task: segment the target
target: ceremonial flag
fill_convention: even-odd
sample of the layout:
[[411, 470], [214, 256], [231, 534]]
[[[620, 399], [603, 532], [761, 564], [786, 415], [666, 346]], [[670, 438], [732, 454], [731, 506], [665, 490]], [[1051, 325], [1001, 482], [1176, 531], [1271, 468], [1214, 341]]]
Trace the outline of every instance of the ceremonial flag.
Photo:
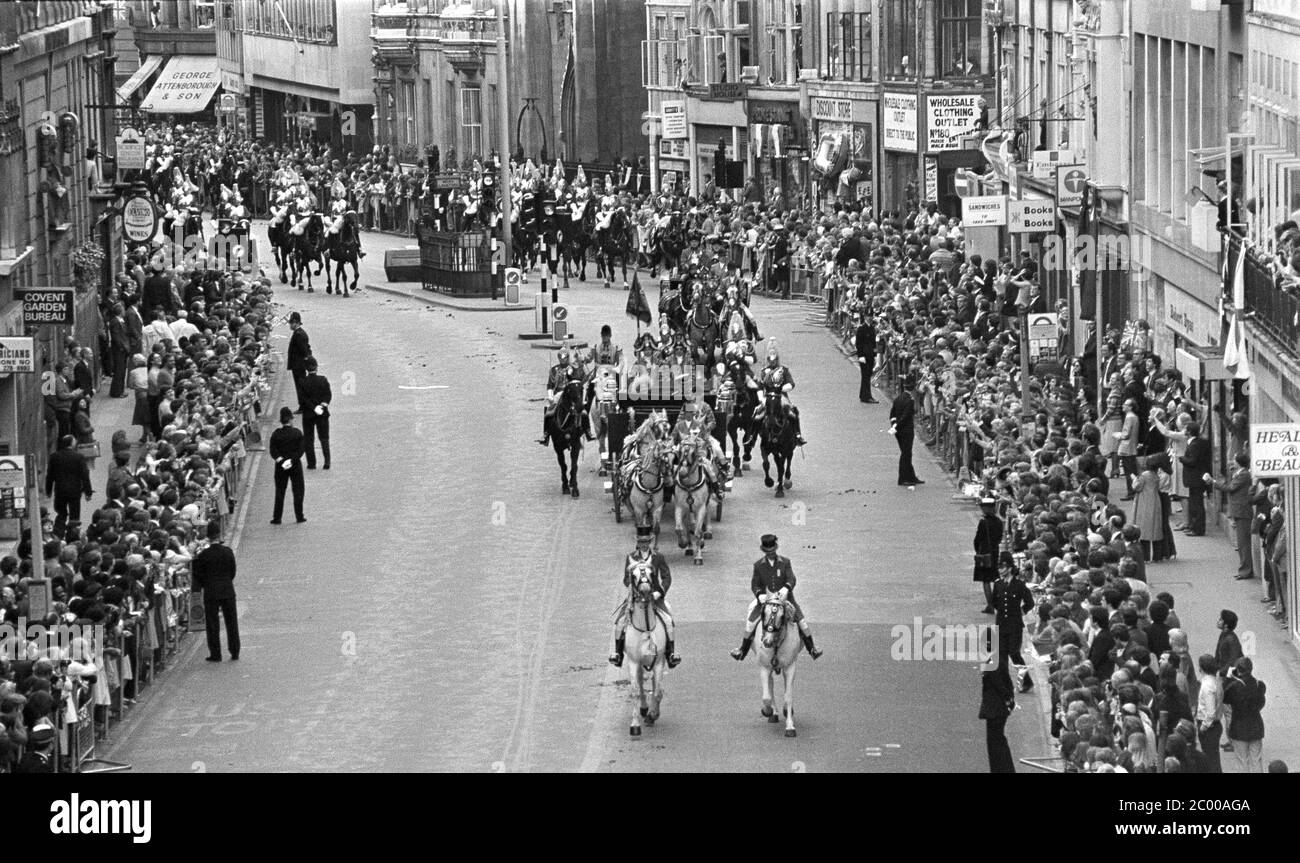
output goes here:
[[650, 324], [653, 318], [648, 302], [640, 285], [638, 276], [634, 273], [632, 284], [626, 307], [626, 314], [637, 319], [639, 323]]
[[1233, 277], [1232, 289], [1234, 306], [1226, 338], [1224, 342], [1224, 366], [1238, 380], [1246, 380], [1252, 376], [1248, 362], [1244, 328], [1241, 322], [1241, 312], [1245, 302], [1245, 265], [1247, 254], [1247, 249], [1244, 242], [1240, 246]]

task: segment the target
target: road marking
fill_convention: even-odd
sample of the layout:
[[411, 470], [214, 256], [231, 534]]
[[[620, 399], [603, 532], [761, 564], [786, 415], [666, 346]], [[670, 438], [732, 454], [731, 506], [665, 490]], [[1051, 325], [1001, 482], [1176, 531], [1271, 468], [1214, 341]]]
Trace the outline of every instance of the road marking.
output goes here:
[[412, 385], [399, 385], [397, 389], [406, 390], [422, 390], [445, 389], [449, 389], [450, 385], [428, 385], [424, 386]]

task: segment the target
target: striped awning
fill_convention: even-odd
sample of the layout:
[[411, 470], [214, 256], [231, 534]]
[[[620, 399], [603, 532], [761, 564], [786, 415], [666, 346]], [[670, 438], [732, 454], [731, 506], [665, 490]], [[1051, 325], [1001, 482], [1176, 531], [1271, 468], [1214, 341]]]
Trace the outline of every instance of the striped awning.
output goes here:
[[153, 55], [146, 58], [139, 67], [122, 86], [117, 88], [117, 96], [119, 101], [126, 102], [162, 64], [165, 58], [160, 55]]

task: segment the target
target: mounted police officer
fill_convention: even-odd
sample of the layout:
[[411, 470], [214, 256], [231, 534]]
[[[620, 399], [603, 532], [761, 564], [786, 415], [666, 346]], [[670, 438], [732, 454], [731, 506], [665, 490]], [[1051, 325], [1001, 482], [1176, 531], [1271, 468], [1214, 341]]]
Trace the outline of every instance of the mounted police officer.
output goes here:
[[745, 658], [752, 644], [755, 629], [761, 616], [761, 605], [771, 595], [779, 596], [788, 603], [792, 611], [792, 619], [797, 622], [804, 645], [810, 655], [816, 660], [824, 652], [816, 648], [804, 614], [793, 596], [796, 580], [789, 559], [777, 554], [778, 540], [775, 535], [767, 534], [761, 537], [760, 546], [765, 555], [754, 564], [750, 588], [756, 599], [748, 607], [744, 636], [740, 646], [731, 651], [731, 656], [738, 661]]
[[[666, 596], [672, 582], [670, 568], [663, 555], [651, 549], [652, 527], [648, 525], [637, 526], [636, 549], [626, 556], [623, 577], [624, 588], [631, 587], [634, 572], [641, 566], [649, 566], [656, 610], [665, 627], [667, 640], [665, 650], [669, 667], [674, 669], [682, 659], [675, 653], [674, 640], [674, 626]], [[626, 597], [615, 614], [614, 633], [614, 652], [607, 659], [615, 667], [621, 667], [623, 663], [626, 628], [629, 622], [628, 603]]]
[[548, 374], [546, 404], [544, 411], [544, 434], [537, 442], [543, 445], [549, 444], [550, 434], [550, 424], [560, 397], [563, 393], [568, 383], [572, 381], [583, 381], [585, 377], [581, 368], [572, 364], [569, 348], [560, 348], [557, 354], [557, 362], [550, 369]]
[[[767, 364], [758, 375], [758, 382], [764, 391], [777, 391], [781, 393], [781, 404], [786, 410], [790, 421], [794, 424], [796, 439], [799, 445], [806, 445], [806, 440], [802, 435], [798, 408], [793, 405], [789, 398], [789, 394], [795, 386], [791, 372], [781, 363], [776, 347], [771, 347], [767, 357]], [[755, 421], [762, 419], [764, 412], [764, 407], [761, 403], [755, 414]]]

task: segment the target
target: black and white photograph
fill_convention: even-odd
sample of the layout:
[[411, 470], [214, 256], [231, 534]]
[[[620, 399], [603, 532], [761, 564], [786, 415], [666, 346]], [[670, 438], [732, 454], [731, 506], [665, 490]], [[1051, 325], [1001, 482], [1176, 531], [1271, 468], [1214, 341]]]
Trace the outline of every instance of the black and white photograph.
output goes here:
[[[27, 0], [0, 6], [0, 773], [114, 774], [91, 788], [67, 776], [49, 816], [52, 834], [104, 833], [109, 812], [94, 801], [130, 774], [889, 774], [1285, 773], [1300, 760], [1300, 595], [1289, 558], [1300, 520], [1300, 1], [1275, 0]], [[1252, 789], [1164, 782], [1156, 809], [1122, 789], [1092, 816], [1107, 835], [1250, 836]]]

